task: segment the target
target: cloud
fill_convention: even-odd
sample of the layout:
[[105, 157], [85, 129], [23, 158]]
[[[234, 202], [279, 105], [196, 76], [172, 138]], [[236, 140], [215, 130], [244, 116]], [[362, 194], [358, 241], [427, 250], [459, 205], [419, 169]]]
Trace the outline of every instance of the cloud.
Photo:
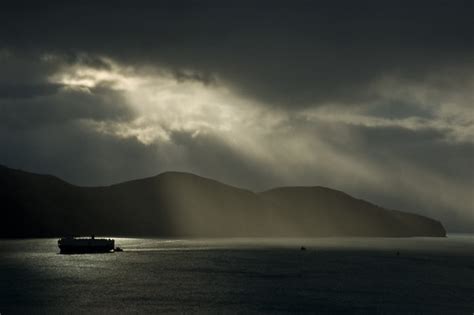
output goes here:
[[13, 84], [9, 85], [4, 83], [0, 88], [0, 99], [10, 99], [27, 98], [31, 98], [37, 96], [42, 96], [54, 94], [62, 87], [60, 85], [52, 84], [33, 85], [23, 84]]
[[[30, 128], [57, 123], [64, 123], [81, 119], [104, 120], [115, 120], [119, 121], [128, 119], [133, 116], [133, 111], [123, 104], [121, 91], [106, 85], [114, 82], [113, 78], [106, 78], [102, 80], [108, 84], [90, 86], [78, 84], [73, 84], [61, 77], [62, 69], [72, 67], [85, 67], [83, 61], [71, 63], [58, 56], [37, 56], [31, 59], [10, 54], [0, 59], [0, 123], [11, 128]], [[98, 73], [102, 73], [99, 67]]]
[[243, 2], [231, 5], [210, 1], [197, 4], [175, 4], [169, 1], [161, 2], [140, 1], [136, 3], [122, 2], [118, 5], [90, 3], [69, 4], [50, 1], [45, 4], [29, 6], [9, 4], [0, 17], [4, 24], [0, 34], [5, 46], [19, 51], [56, 52], [72, 57], [81, 53], [108, 56], [128, 64], [156, 64], [182, 75], [190, 70], [206, 81], [216, 75], [247, 96], [274, 106], [304, 106], [326, 101], [339, 102], [367, 101], [374, 97], [366, 87], [382, 75], [392, 74], [419, 81], [440, 69], [454, 67], [472, 69], [472, 37], [469, 12], [473, 5], [468, 1], [453, 1], [448, 5], [442, 1], [418, 1], [407, 4], [360, 1], [356, 3], [314, 3], [306, 2], [291, 4], [280, 1], [257, 3]]

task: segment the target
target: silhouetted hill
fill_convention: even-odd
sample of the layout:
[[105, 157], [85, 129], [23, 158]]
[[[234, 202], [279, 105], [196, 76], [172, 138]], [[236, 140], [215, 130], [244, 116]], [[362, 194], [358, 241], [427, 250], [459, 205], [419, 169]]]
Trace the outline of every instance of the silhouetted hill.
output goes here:
[[311, 234], [312, 230], [317, 230], [319, 235], [330, 236], [346, 235], [359, 236], [401, 236], [428, 235], [445, 236], [445, 231], [441, 223], [432, 219], [418, 215], [394, 210], [388, 210], [363, 200], [354, 198], [343, 192], [323, 187], [282, 187], [259, 193], [265, 201], [273, 203], [283, 209], [283, 213], [292, 214], [294, 221], [298, 222], [299, 231], [304, 235]]
[[0, 187], [1, 209], [0, 237], [26, 237], [97, 234], [102, 235], [216, 237], [223, 236], [385, 236], [445, 236], [445, 230], [439, 222], [422, 216], [382, 208], [338, 191], [321, 187], [295, 187], [279, 188], [260, 193], [237, 188], [188, 173], [168, 172], [157, 176], [104, 187], [80, 187], [72, 185], [52, 176], [33, 174], [0, 166]]

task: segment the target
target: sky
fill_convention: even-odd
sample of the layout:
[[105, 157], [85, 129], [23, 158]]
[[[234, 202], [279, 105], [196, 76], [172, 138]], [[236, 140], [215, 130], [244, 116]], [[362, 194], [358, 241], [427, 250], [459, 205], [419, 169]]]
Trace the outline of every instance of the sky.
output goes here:
[[474, 74], [473, 1], [433, 1], [74, 1], [20, 1], [0, 3], [0, 164], [33, 172], [52, 174], [74, 184], [87, 186], [106, 185], [171, 171], [186, 171], [256, 191], [287, 185], [328, 186], [387, 207], [427, 215], [442, 221], [450, 232], [474, 231]]

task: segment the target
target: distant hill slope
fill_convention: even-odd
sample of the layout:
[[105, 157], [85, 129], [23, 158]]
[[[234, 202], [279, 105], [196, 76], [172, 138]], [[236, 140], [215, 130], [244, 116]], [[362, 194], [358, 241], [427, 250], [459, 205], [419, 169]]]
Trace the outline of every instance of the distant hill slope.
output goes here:
[[395, 210], [388, 210], [363, 200], [354, 198], [343, 192], [323, 187], [283, 187], [267, 191], [259, 194], [265, 201], [273, 203], [283, 209], [282, 213], [291, 214], [293, 221], [297, 221], [300, 232], [305, 235], [310, 234], [312, 230], [317, 230], [319, 235], [328, 236], [348, 235], [357, 236], [385, 236], [389, 237], [422, 235], [431, 236], [445, 236], [446, 233], [441, 223], [432, 219], [423, 216]]
[[388, 210], [332, 189], [321, 187], [285, 187], [257, 193], [237, 188], [188, 173], [168, 172], [157, 176], [104, 187], [80, 187], [72, 185], [52, 176], [34, 174], [0, 166], [0, 194], [1, 206], [0, 237], [39, 237], [69, 235], [119, 235], [142, 236], [194, 237], [254, 236], [445, 236], [446, 232], [440, 222], [421, 216], [393, 210]]

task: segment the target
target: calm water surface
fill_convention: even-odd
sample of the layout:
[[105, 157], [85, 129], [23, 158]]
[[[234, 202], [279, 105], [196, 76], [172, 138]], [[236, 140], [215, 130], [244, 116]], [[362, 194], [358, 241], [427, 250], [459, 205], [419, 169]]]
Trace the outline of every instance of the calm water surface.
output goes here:
[[[0, 311], [1, 315], [19, 313], [141, 313], [147, 312], [258, 313], [369, 313], [392, 314], [404, 313], [427, 314], [474, 314], [474, 235], [451, 235], [447, 238], [403, 238], [399, 239], [365, 238], [269, 239], [221, 239], [175, 240], [116, 238], [116, 245], [121, 246], [125, 252], [106, 254], [58, 255], [57, 239], [0, 240]], [[307, 250], [301, 251], [300, 246], [305, 246]]]

